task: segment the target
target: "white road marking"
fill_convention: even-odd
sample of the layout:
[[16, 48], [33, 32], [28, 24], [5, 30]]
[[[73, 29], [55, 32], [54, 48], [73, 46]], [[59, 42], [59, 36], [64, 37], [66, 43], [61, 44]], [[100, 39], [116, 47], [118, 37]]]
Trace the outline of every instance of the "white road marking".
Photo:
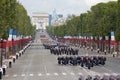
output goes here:
[[46, 73], [47, 76], [51, 75], [49, 74], [51, 73]]
[[66, 73], [62, 73], [64, 75], [68, 75]]
[[58, 73], [54, 73], [54, 75], [58, 76]]
[[38, 76], [42, 76], [41, 72], [40, 74], [39, 72]]
[[69, 74], [74, 75], [76, 74], [72, 72]]
[[17, 77], [16, 73], [14, 76], [13, 74], [13, 77]]
[[23, 76], [25, 76], [25, 74], [20, 75]]
[[30, 76], [35, 76], [32, 74], [30, 74]]

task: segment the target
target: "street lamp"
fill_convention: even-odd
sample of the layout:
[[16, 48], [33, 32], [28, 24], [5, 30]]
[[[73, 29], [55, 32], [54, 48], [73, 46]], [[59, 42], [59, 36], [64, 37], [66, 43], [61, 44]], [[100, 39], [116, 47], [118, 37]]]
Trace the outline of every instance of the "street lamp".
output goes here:
[[2, 54], [3, 50], [2, 52], [3, 44], [3, 39], [0, 40], [1, 46], [0, 44], [1, 48], [1, 60], [0, 58], [1, 62], [1, 67], [2, 65]]

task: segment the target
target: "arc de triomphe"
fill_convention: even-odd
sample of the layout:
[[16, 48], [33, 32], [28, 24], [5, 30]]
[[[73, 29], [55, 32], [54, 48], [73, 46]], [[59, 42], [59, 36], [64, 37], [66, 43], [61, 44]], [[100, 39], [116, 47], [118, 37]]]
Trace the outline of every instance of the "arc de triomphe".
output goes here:
[[46, 26], [50, 25], [49, 24], [49, 14], [45, 13], [33, 13], [32, 16], [32, 21], [33, 25], [36, 25], [36, 29], [46, 29]]

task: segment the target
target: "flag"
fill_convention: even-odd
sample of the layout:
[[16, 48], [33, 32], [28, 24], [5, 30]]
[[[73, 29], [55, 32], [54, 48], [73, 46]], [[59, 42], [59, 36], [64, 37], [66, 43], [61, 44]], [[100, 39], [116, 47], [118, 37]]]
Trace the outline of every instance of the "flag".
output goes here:
[[16, 30], [13, 30], [13, 45], [16, 46], [17, 42], [16, 34]]
[[113, 30], [111, 33], [111, 45], [114, 45], [115, 43], [115, 38]]
[[86, 37], [87, 39], [86, 33], [82, 34], [84, 35], [83, 42], [87, 42]]
[[100, 35], [99, 38], [100, 44], [102, 44], [102, 37]]
[[10, 29], [9, 32], [8, 42], [7, 43], [8, 47], [11, 47], [12, 46], [13, 34], [13, 29]]
[[105, 36], [105, 41], [107, 45], [108, 43], [109, 37], [107, 36]]
[[93, 36], [90, 36], [90, 41], [93, 42]]

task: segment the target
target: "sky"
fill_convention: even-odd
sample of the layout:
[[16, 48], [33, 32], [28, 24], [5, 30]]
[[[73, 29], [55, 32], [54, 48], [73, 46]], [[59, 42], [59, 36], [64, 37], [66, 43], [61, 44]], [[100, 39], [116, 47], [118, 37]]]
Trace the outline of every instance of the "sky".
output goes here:
[[91, 6], [96, 5], [98, 3], [103, 2], [116, 1], [118, 0], [18, 0], [26, 9], [28, 13], [28, 15], [32, 16], [32, 13], [35, 12], [45, 12], [43, 13], [53, 14], [53, 10], [56, 10], [56, 13], [59, 14], [63, 14], [65, 16], [69, 14], [71, 14], [80, 15], [80, 14], [85, 12], [89, 10], [90, 10]]

